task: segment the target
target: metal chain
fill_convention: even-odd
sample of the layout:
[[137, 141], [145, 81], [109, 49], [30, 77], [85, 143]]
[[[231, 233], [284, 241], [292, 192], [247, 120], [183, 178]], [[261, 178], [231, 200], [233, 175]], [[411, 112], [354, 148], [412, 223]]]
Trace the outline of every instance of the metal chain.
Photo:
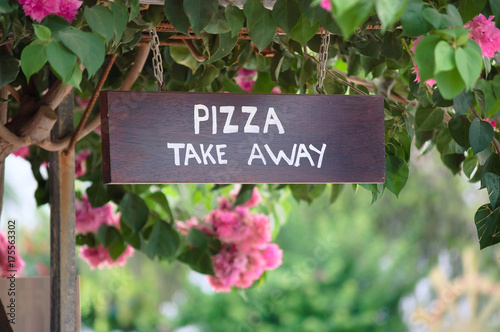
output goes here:
[[326, 63], [328, 59], [328, 49], [330, 42], [330, 33], [324, 28], [321, 33], [322, 42], [320, 48], [317, 70], [318, 88], [319, 92], [323, 90], [323, 81], [326, 75]]
[[149, 30], [150, 40], [150, 47], [153, 53], [153, 60], [152, 58], [153, 63], [154, 75], [157, 80], [157, 87], [154, 91], [160, 91], [163, 87], [164, 83], [163, 78], [163, 74], [162, 59], [161, 54], [159, 50], [159, 46], [160, 44], [157, 32], [155, 27]]

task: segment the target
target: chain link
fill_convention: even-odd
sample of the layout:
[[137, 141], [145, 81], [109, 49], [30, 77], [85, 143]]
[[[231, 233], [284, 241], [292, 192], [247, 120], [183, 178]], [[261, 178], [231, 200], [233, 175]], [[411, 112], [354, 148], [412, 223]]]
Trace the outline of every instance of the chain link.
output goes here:
[[328, 59], [328, 49], [330, 42], [330, 32], [329, 32], [325, 29], [323, 29], [321, 33], [322, 42], [320, 47], [318, 63], [317, 69], [318, 89], [319, 90], [323, 90], [323, 81], [326, 75], [326, 63]]
[[164, 83], [163, 78], [163, 74], [162, 59], [161, 54], [159, 50], [159, 46], [160, 44], [157, 32], [155, 27], [149, 30], [150, 40], [150, 47], [153, 53], [153, 60], [152, 58], [153, 63], [154, 75], [157, 80], [157, 87], [154, 91], [160, 91], [163, 87]]

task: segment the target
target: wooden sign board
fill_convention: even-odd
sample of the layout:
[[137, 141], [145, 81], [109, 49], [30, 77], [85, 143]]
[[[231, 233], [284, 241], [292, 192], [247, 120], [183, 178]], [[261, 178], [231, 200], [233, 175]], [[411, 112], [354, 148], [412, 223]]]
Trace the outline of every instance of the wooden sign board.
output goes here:
[[102, 152], [104, 182], [117, 184], [130, 183], [381, 183], [385, 182], [384, 115], [383, 98], [379, 96], [224, 94], [204, 93], [103, 91], [100, 95], [102, 126]]

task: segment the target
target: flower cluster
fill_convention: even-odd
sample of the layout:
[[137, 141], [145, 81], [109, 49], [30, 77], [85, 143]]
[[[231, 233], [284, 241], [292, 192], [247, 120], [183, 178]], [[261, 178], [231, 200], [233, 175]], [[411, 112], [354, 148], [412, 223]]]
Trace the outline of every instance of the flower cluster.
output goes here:
[[[25, 263], [19, 256], [17, 250], [15, 251], [15, 255], [8, 255], [9, 249], [9, 244], [6, 237], [3, 233], [0, 233], [0, 277], [8, 277], [10, 274], [9, 270], [14, 270], [18, 273], [22, 269]], [[14, 257], [14, 261], [9, 262], [9, 256]]]
[[274, 269], [282, 264], [282, 250], [275, 244], [271, 242], [271, 231], [268, 217], [263, 214], [254, 214], [248, 209], [254, 207], [260, 203], [261, 197], [258, 190], [254, 187], [253, 195], [246, 203], [231, 209], [236, 193], [232, 193], [232, 198], [220, 197], [218, 201], [218, 207], [207, 215], [201, 224], [195, 217], [185, 222], [177, 222], [177, 227], [180, 232], [186, 234], [192, 228], [196, 228], [219, 239], [222, 244], [221, 250], [213, 258], [214, 276], [208, 276], [211, 286], [218, 292], [228, 292], [232, 287], [249, 288], [254, 282], [259, 279], [264, 271]]
[[493, 22], [494, 16], [489, 16], [488, 20], [483, 14], [479, 14], [474, 18], [470, 21], [466, 23], [464, 27], [471, 30], [469, 36], [469, 38], [477, 42], [481, 48], [483, 56], [490, 58], [494, 56], [496, 52], [500, 52], [500, 30], [495, 27], [495, 23]]
[[[494, 16], [489, 16], [488, 20], [483, 14], [480, 14], [465, 24], [464, 27], [471, 30], [469, 34], [469, 39], [473, 40], [478, 43], [481, 49], [483, 57], [486, 57], [490, 58], [494, 56], [496, 52], [500, 52], [500, 29], [496, 28], [494, 21], [493, 23]], [[413, 43], [411, 50], [412, 53], [415, 53], [415, 50], [418, 44], [425, 36], [419, 36]], [[411, 72], [416, 74], [415, 82], [420, 82], [420, 77], [417, 65], [415, 64]], [[431, 88], [437, 81], [429, 79], [424, 82]]]
[[83, 2], [76, 0], [19, 0], [19, 2], [23, 7], [23, 9], [26, 15], [31, 17], [34, 20], [40, 22], [47, 16], [53, 14], [60, 16], [64, 18], [70, 23], [76, 18], [77, 13]]
[[[114, 213], [115, 208], [112, 203], [108, 203], [101, 207], [92, 207], [87, 196], [82, 195], [82, 201], [76, 200], [75, 205], [75, 223], [76, 233], [81, 234], [96, 233], [102, 225], [112, 226], [119, 229], [120, 227], [120, 218], [118, 214]], [[90, 247], [85, 245], [80, 248], [80, 257], [86, 261], [90, 265], [92, 269], [115, 265], [124, 265], [127, 258], [133, 255], [134, 250], [129, 244], [121, 255], [115, 260], [112, 259], [107, 248], [100, 245], [96, 247]]]

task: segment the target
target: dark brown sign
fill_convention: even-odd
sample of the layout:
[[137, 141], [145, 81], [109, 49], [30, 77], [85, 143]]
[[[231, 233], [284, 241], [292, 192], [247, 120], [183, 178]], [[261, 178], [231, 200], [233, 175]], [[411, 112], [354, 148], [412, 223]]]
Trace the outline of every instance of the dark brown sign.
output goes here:
[[158, 92], [129, 92], [105, 91], [100, 94], [102, 125], [103, 175], [105, 183], [383, 183], [385, 179], [384, 136], [384, 117], [383, 98], [378, 96], [312, 95], [273, 95]]

